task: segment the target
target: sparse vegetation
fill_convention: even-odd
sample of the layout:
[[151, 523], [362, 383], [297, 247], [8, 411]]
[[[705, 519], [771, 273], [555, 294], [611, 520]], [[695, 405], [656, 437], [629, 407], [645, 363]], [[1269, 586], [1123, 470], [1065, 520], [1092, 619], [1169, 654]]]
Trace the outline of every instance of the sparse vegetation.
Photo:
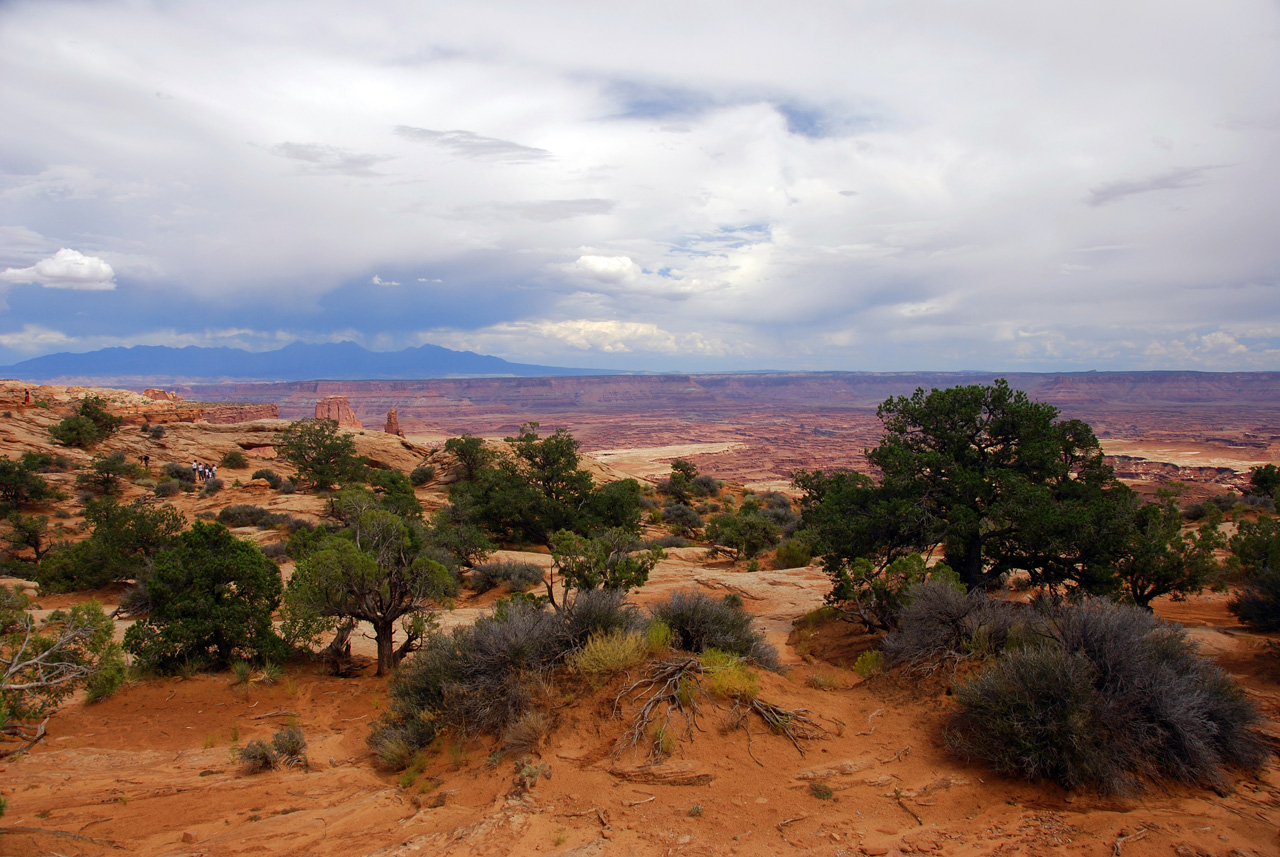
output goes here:
[[543, 582], [544, 572], [542, 568], [534, 563], [511, 561], [501, 561], [480, 564], [472, 568], [467, 585], [478, 593], [487, 592], [501, 585], [511, 592], [524, 592]]
[[278, 490], [281, 486], [283, 480], [281, 476], [274, 471], [268, 468], [264, 468], [254, 471], [251, 477], [253, 479], [264, 479], [273, 490]]

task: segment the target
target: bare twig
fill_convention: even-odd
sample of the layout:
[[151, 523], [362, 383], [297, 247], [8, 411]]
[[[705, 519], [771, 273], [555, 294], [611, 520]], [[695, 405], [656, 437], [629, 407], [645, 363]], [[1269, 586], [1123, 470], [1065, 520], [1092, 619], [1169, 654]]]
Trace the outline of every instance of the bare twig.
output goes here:
[[633, 807], [657, 800], [655, 795], [652, 795], [642, 800], [631, 802], [623, 801], [624, 805], [628, 807]]
[[285, 710], [278, 710], [254, 716], [253, 719], [258, 720], [272, 717], [283, 716], [297, 716], [297, 712]]
[[919, 815], [903, 803], [901, 789], [895, 789], [893, 796], [899, 807], [912, 816], [916, 821], [919, 826], [923, 826], [923, 822]]
[[1143, 828], [1135, 833], [1120, 837], [1116, 841], [1113, 845], [1113, 853], [1114, 857], [1120, 857], [1122, 843], [1130, 841], [1135, 841], [1144, 838], [1149, 831], [1147, 828]]
[[807, 815], [801, 815], [780, 821], [776, 826], [783, 840], [794, 847], [800, 847], [786, 838], [784, 827], [787, 825], [807, 818]]
[[754, 711], [775, 731], [786, 736], [801, 755], [805, 755], [804, 747], [799, 743], [803, 740], [815, 740], [830, 737], [831, 732], [809, 717], [807, 709], [788, 710], [756, 698], [750, 701], [750, 708]]
[[904, 759], [911, 751], [911, 746], [908, 745], [887, 758], [882, 760], [879, 760], [881, 764], [887, 764], [887, 763]]

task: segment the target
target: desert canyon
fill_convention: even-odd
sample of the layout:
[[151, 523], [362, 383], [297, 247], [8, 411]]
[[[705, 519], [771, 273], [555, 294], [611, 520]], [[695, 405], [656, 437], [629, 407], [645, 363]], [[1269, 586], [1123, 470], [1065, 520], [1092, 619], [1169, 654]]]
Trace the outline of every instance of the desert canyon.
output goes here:
[[[906, 677], [890, 671], [863, 678], [850, 667], [876, 640], [845, 623], [818, 618], [830, 582], [820, 567], [775, 569], [766, 553], [757, 572], [696, 547], [672, 548], [633, 599], [644, 605], [679, 589], [739, 596], [788, 669], [760, 675], [760, 694], [788, 709], [807, 711], [826, 735], [796, 744], [766, 730], [728, 729], [729, 710], [707, 703], [702, 720], [660, 765], [615, 749], [625, 724], [613, 711], [623, 681], [566, 683], [539, 751], [541, 777], [523, 781], [492, 736], [460, 738], [441, 748], [413, 778], [379, 768], [366, 744], [370, 724], [387, 706], [387, 685], [368, 668], [350, 679], [327, 675], [315, 662], [290, 661], [280, 682], [233, 684], [226, 673], [142, 679], [96, 705], [75, 698], [49, 721], [47, 736], [28, 753], [0, 760], [0, 789], [9, 805], [0, 827], [0, 853], [8, 855], [529, 855], [953, 855], [1072, 854], [1120, 857], [1258, 857], [1280, 854], [1280, 774], [1274, 761], [1259, 777], [1239, 776], [1225, 793], [1168, 785], [1125, 799], [1011, 779], [951, 756], [942, 739], [957, 675]], [[322, 520], [326, 501], [310, 494], [280, 494], [250, 473], [266, 464], [288, 475], [274, 445], [290, 419], [327, 416], [352, 432], [359, 454], [402, 473], [429, 463], [436, 476], [415, 491], [427, 512], [444, 505], [458, 466], [442, 449], [444, 439], [467, 432], [497, 443], [528, 421], [573, 432], [596, 479], [659, 479], [678, 456], [726, 483], [730, 492], [788, 490], [793, 469], [867, 468], [863, 452], [880, 438], [877, 404], [914, 388], [990, 381], [986, 375], [847, 375], [836, 373], [201, 385], [133, 391], [0, 382], [0, 453], [60, 453], [87, 465], [90, 454], [54, 445], [47, 432], [85, 393], [100, 393], [127, 425], [96, 450], [164, 462], [216, 461], [232, 450], [247, 455], [249, 466], [219, 473], [229, 487], [209, 497], [181, 494], [171, 500], [188, 521], [211, 517], [230, 504], [250, 504], [310, 520]], [[1192, 500], [1221, 495], [1247, 485], [1249, 467], [1280, 461], [1280, 374], [1088, 373], [1008, 377], [1013, 385], [1093, 425], [1118, 476], [1147, 494], [1177, 481]], [[1155, 613], [1183, 625], [1205, 654], [1235, 677], [1264, 715], [1263, 735], [1280, 751], [1280, 669], [1276, 636], [1248, 631], [1226, 610], [1226, 593], [1208, 593], [1179, 602], [1160, 598]], [[308, 765], [249, 775], [232, 750], [290, 723], [306, 732]], [[471, 623], [497, 599], [466, 591], [437, 617], [443, 627]], [[88, 596], [117, 605], [120, 587], [70, 595], [38, 595], [30, 581], [4, 580], [36, 595], [40, 616]], [[72, 539], [84, 510], [70, 499], [55, 524]], [[279, 531], [240, 527], [235, 534], [266, 546], [285, 537]], [[499, 556], [550, 565], [547, 552], [501, 551]], [[357, 635], [354, 652], [371, 664], [372, 640]], [[54, 474], [63, 490], [76, 497], [71, 474]], [[137, 430], [163, 424], [162, 438]], [[45, 407], [23, 406], [24, 390]], [[130, 484], [125, 500], [149, 493]]]

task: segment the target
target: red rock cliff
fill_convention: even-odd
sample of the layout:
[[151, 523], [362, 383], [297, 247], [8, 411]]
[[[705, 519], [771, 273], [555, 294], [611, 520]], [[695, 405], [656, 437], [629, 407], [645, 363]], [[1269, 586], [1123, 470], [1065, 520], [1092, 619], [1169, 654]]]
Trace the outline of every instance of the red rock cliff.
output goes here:
[[398, 419], [398, 410], [393, 408], [388, 411], [386, 421], [384, 428], [385, 433], [396, 435], [400, 437], [405, 437], [405, 432], [401, 429]]
[[363, 425], [351, 409], [346, 396], [327, 396], [316, 403], [315, 409], [315, 419], [331, 419], [337, 422], [339, 428], [358, 429], [363, 429]]

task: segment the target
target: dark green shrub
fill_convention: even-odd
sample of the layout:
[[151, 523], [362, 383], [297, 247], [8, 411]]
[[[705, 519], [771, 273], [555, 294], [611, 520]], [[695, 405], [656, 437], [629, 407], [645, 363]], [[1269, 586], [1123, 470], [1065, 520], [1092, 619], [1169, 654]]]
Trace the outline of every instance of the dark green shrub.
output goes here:
[[1229, 609], [1244, 623], [1257, 630], [1266, 631], [1280, 630], [1280, 520], [1264, 517], [1254, 522], [1244, 521], [1239, 524], [1237, 534], [1230, 539], [1230, 546], [1243, 573], [1243, 584], [1229, 602]]
[[161, 440], [166, 434], [166, 428], [162, 425], [154, 425], [149, 428], [148, 433], [153, 440]]
[[732, 654], [750, 658], [763, 668], [777, 671], [780, 667], [777, 652], [753, 626], [752, 616], [742, 609], [740, 600], [729, 597], [717, 600], [700, 593], [677, 591], [672, 593], [668, 600], [650, 605], [648, 610], [671, 629], [673, 648], [698, 653], [713, 648]]
[[432, 465], [420, 465], [412, 470], [409, 476], [410, 482], [413, 486], [421, 486], [430, 482], [435, 476], [435, 467]]
[[692, 481], [692, 489], [693, 493], [699, 496], [706, 496], [713, 497], [718, 495], [721, 489], [723, 484], [720, 480], [708, 475], [703, 474], [695, 477]]
[[702, 517], [691, 507], [682, 503], [675, 503], [665, 508], [662, 513], [662, 521], [675, 535], [688, 536], [693, 534], [704, 525]]
[[116, 432], [123, 422], [122, 418], [109, 414], [105, 409], [106, 401], [99, 396], [89, 396], [81, 400], [75, 414], [64, 419], [49, 429], [50, 436], [64, 445], [82, 447], [91, 446], [105, 439]]
[[270, 469], [264, 468], [255, 471], [252, 475], [251, 479], [264, 479], [273, 490], [278, 490], [283, 480], [281, 476]]
[[532, 563], [509, 561], [501, 561], [479, 564], [471, 570], [468, 586], [479, 594], [489, 591], [503, 584], [509, 592], [523, 592], [543, 582], [544, 570], [539, 566]]
[[299, 477], [305, 480], [317, 491], [329, 490], [339, 484], [361, 482], [362, 468], [351, 433], [340, 430], [335, 420], [327, 419], [308, 419], [292, 423], [281, 433], [277, 445], [280, 455], [296, 467]]
[[232, 450], [223, 455], [220, 461], [220, 466], [229, 469], [246, 469], [249, 465], [248, 460], [242, 451], [238, 450]]
[[152, 607], [151, 616], [127, 629], [124, 647], [145, 666], [163, 672], [173, 671], [186, 661], [201, 662], [213, 667], [227, 666], [235, 659], [283, 660], [285, 646], [272, 628], [272, 614], [279, 604], [283, 587], [278, 567], [253, 544], [236, 538], [223, 525], [196, 523], [179, 537], [174, 547], [158, 555], [147, 585]]
[[11, 460], [7, 457], [0, 457], [0, 515], [8, 510], [19, 508], [54, 498], [56, 494], [45, 479], [38, 474], [48, 456], [33, 456], [29, 453], [18, 460]]
[[176, 463], [168, 462], [161, 468], [163, 476], [181, 483], [195, 484], [195, 476], [190, 467]]
[[262, 529], [269, 529], [282, 525], [293, 525], [297, 523], [292, 517], [286, 514], [272, 512], [264, 508], [246, 504], [236, 504], [222, 508], [218, 514], [217, 521], [230, 528], [253, 526]]
[[206, 481], [200, 490], [199, 495], [202, 498], [211, 496], [219, 492], [224, 486], [223, 480], [219, 478], [214, 478]]
[[1191, 521], [1199, 521], [1205, 518], [1207, 514], [1207, 509], [1204, 503], [1193, 503], [1187, 505], [1181, 509], [1181, 515], [1184, 520]]
[[808, 566], [813, 559], [812, 548], [808, 541], [800, 538], [789, 538], [781, 543], [777, 548], [775, 566], [780, 569], [799, 568]]
[[675, 534], [671, 534], [663, 536], [645, 539], [638, 543], [637, 549], [643, 550], [647, 550], [655, 547], [660, 548], [679, 548], [692, 546], [694, 543], [683, 537]]
[[48, 554], [36, 573], [41, 590], [47, 592], [63, 592], [98, 588], [111, 583], [136, 578], [145, 571], [148, 562], [170, 543], [187, 524], [181, 513], [166, 505], [157, 507], [143, 500], [122, 506], [112, 496], [90, 501], [85, 508], [85, 521], [92, 531], [88, 539], [61, 548]]
[[1225, 790], [1228, 766], [1256, 772], [1270, 755], [1260, 735], [1253, 728], [1260, 718], [1242, 690], [1225, 673], [1198, 655], [1181, 628], [1161, 621], [1146, 611], [1096, 599], [1079, 603], [1055, 606], [1048, 611], [1039, 644], [1029, 648], [1009, 650], [957, 693], [960, 709], [947, 735], [950, 746], [964, 757], [982, 760], [1002, 771], [1034, 779], [1051, 777], [1069, 788], [1091, 787], [1108, 794], [1139, 791], [1146, 782], [1168, 779]]
[[76, 484], [90, 487], [94, 491], [105, 494], [118, 493], [120, 481], [134, 479], [142, 476], [142, 467], [126, 460], [126, 454], [121, 450], [106, 456], [95, 456], [88, 471], [76, 475]]
[[294, 481], [288, 478], [284, 478], [281, 482], [278, 489], [279, 493], [286, 495], [290, 495], [296, 492], [296, 487]]

